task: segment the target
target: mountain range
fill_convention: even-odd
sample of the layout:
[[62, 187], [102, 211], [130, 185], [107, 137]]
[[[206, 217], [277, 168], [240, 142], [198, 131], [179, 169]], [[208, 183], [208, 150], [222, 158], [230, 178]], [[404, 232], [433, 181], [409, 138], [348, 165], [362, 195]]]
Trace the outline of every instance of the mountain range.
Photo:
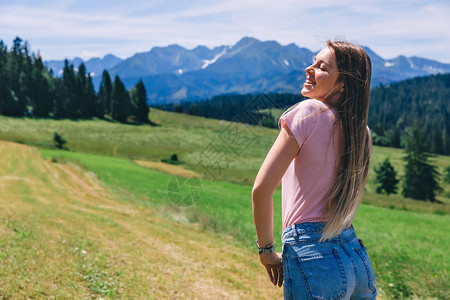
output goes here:
[[[102, 58], [92, 58], [87, 61], [82, 61], [84, 60], [78, 57], [68, 61], [73, 64], [76, 69], [81, 63], [85, 64], [87, 70], [94, 76], [102, 74], [103, 70], [108, 70], [124, 60], [111, 54], [107, 54]], [[58, 76], [62, 75], [64, 65], [64, 61], [60, 60], [51, 60], [45, 62], [46, 66], [51, 70], [52, 70], [54, 75]]]
[[[216, 95], [235, 93], [242, 94], [249, 93], [280, 92], [299, 93], [301, 84], [305, 79], [304, 68], [311, 64], [313, 57], [316, 53], [305, 48], [301, 48], [292, 43], [284, 46], [275, 41], [260, 41], [251, 37], [245, 37], [232, 46], [221, 46], [210, 49], [204, 46], [198, 46], [191, 51], [176, 44], [165, 47], [155, 47], [147, 52], [138, 53], [126, 59], [122, 59], [110, 54], [102, 58], [93, 58], [85, 62], [86, 68], [93, 77], [95, 86], [98, 87], [103, 69], [108, 70], [113, 80], [115, 74], [121, 78], [127, 88], [134, 86], [138, 80], [142, 79], [146, 87], [150, 103], [171, 103], [186, 100], [194, 101], [209, 98]], [[372, 86], [396, 82], [409, 78], [440, 73], [450, 73], [450, 64], [441, 63], [437, 61], [416, 57], [399, 56], [392, 59], [384, 59], [367, 47], [363, 47], [370, 56], [372, 63]], [[46, 65], [57, 76], [61, 75], [64, 61], [47, 61]], [[70, 61], [76, 68], [83, 61], [80, 57]]]

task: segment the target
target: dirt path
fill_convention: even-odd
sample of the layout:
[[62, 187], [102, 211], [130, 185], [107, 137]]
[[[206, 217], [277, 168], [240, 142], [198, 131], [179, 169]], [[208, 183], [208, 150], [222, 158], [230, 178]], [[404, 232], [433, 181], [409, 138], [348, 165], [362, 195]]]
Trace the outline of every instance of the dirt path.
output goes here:
[[281, 290], [272, 286], [268, 281], [255, 253], [232, 245], [227, 240], [199, 230], [193, 226], [185, 225], [159, 218], [149, 209], [130, 203], [124, 203], [102, 186], [95, 176], [74, 165], [54, 163], [43, 159], [35, 149], [19, 144], [0, 141], [0, 256], [0, 298], [94, 298], [161, 299], [282, 299]]
[[139, 160], [134, 160], [135, 163], [144, 167], [157, 170], [166, 173], [177, 176], [191, 178], [189, 177], [199, 178], [202, 176], [190, 170], [185, 169], [183, 166], [178, 165], [174, 165], [166, 163], [160, 162], [145, 161]]

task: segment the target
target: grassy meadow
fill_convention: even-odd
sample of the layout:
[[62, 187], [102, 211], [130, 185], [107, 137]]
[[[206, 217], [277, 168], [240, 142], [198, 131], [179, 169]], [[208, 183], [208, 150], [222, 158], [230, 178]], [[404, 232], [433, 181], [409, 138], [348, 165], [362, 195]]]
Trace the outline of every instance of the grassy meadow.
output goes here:
[[[97, 120], [62, 120], [11, 118], [0, 116], [0, 139], [24, 143], [42, 148], [53, 149], [53, 133], [58, 132], [68, 141], [67, 146], [71, 151], [104, 155], [138, 160], [159, 161], [163, 159], [167, 159], [175, 152], [186, 169], [201, 175], [205, 178], [251, 185], [264, 158], [276, 138], [278, 130], [187, 115], [168, 112], [152, 109], [150, 114], [151, 120], [159, 126], [140, 125], [125, 125], [112, 122]], [[404, 153], [402, 149], [398, 149], [374, 146], [369, 177], [366, 189], [368, 193], [374, 193], [375, 189], [374, 182], [376, 176], [372, 168], [388, 157], [401, 178], [403, 174], [403, 159]], [[433, 159], [441, 174], [445, 167], [450, 165], [450, 156], [437, 156]], [[438, 200], [446, 202], [450, 197], [450, 186], [446, 185], [443, 192], [438, 196]]]
[[[280, 299], [282, 291], [268, 284], [254, 251], [239, 246], [230, 238], [224, 238], [210, 232], [206, 232], [193, 225], [162, 218], [152, 209], [138, 202], [139, 193], [124, 191], [121, 186], [112, 191], [104, 186], [108, 179], [101, 183], [95, 174], [70, 163], [63, 164], [42, 158], [38, 150], [20, 144], [1, 141], [0, 146], [0, 183], [1, 187], [0, 202], [0, 299], [231, 299]], [[115, 167], [119, 167], [124, 160], [116, 159]], [[97, 158], [86, 154], [87, 161]], [[100, 163], [110, 163], [114, 160], [100, 160]]]
[[[73, 295], [88, 298], [104, 297], [117, 298], [143, 298], [147, 295], [159, 298], [201, 298], [222, 297], [258, 299], [265, 295], [272, 299], [281, 297], [280, 291], [270, 286], [254, 252], [255, 235], [251, 212], [251, 185], [258, 169], [277, 134], [277, 130], [165, 112], [151, 109], [151, 118], [158, 126], [123, 125], [105, 121], [42, 120], [0, 117], [0, 139], [19, 142], [38, 147], [40, 154], [31, 148], [10, 143], [4, 147], [2, 165], [6, 166], [0, 178], [2, 211], [0, 229], [0, 296], [12, 299], [16, 296], [69, 298]], [[367, 246], [377, 277], [380, 299], [428, 298], [441, 299], [450, 298], [448, 250], [450, 234], [450, 186], [446, 186], [438, 198], [442, 203], [432, 203], [405, 199], [398, 195], [388, 196], [375, 194], [374, 173], [371, 169], [364, 199], [355, 220], [356, 230]], [[403, 151], [399, 149], [375, 147], [372, 159], [372, 167], [388, 157], [401, 176]], [[159, 171], [144, 166], [146, 161], [156, 162], [177, 153], [185, 172], [159, 166]], [[281, 218], [280, 189], [274, 195], [276, 239], [280, 251]], [[200, 285], [196, 291], [174, 266], [182, 264], [184, 270], [193, 259], [196, 264], [192, 279]], [[160, 243], [156, 249], [174, 255], [171, 250], [181, 250], [187, 258], [178, 258], [173, 261], [165, 255], [158, 260], [151, 243], [152, 237]], [[70, 151], [55, 150], [52, 141], [54, 131], [62, 134]], [[441, 171], [450, 164], [450, 157], [438, 156], [435, 161]], [[148, 278], [156, 269], [161, 273], [160, 277]], [[31, 160], [37, 160], [42, 166], [33, 168]], [[181, 243], [177, 238], [177, 234], [187, 234]], [[14, 197], [10, 198], [3, 188], [9, 189]], [[177, 172], [185, 173], [185, 177], [174, 177]], [[233, 252], [223, 251], [223, 247], [231, 247]], [[81, 287], [84, 294], [73, 294]], [[50, 278], [43, 283], [37, 282], [41, 278]], [[217, 289], [208, 289], [214, 282]], [[44, 260], [49, 263], [41, 270]], [[200, 174], [198, 180], [191, 174]], [[23, 179], [10, 181], [9, 177]], [[45, 187], [45, 192], [36, 187]]]

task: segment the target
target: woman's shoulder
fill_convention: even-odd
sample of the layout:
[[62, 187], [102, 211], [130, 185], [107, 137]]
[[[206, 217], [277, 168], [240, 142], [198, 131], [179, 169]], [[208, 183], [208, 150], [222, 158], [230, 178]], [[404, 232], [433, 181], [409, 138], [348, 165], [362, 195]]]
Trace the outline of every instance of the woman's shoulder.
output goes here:
[[323, 122], [326, 120], [335, 120], [335, 114], [331, 110], [329, 106], [322, 102], [318, 100], [314, 99], [307, 99], [298, 103], [293, 107], [287, 110], [280, 118], [283, 125], [283, 121], [288, 123], [301, 124], [304, 126], [306, 123], [312, 126], [315, 124]]
[[328, 105], [321, 101], [314, 99], [307, 99], [298, 103], [294, 109], [292, 109], [296, 111], [293, 113], [297, 113], [301, 112], [304, 115], [314, 114], [315, 115], [321, 115], [325, 112], [330, 112], [328, 113], [334, 112], [334, 109]]
[[302, 109], [321, 110], [327, 110], [332, 108], [323, 102], [315, 99], [307, 99], [300, 102], [299, 102], [296, 108]]

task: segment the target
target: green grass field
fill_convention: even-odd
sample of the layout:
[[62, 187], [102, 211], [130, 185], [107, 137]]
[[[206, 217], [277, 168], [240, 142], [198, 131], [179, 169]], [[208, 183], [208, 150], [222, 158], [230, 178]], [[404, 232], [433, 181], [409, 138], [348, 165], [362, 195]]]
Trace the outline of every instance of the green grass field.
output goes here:
[[[219, 234], [237, 246], [252, 250], [255, 235], [251, 212], [251, 185], [258, 169], [277, 134], [276, 130], [151, 110], [152, 121], [161, 124], [157, 127], [122, 125], [99, 120], [87, 121], [68, 121], [17, 119], [0, 117], [0, 139], [18, 141], [40, 147], [41, 154], [47, 159], [60, 162], [75, 162], [96, 175], [104, 185], [124, 202], [139, 206], [149, 207], [159, 215], [185, 224], [197, 224], [206, 231]], [[449, 186], [437, 197], [444, 204], [434, 204], [393, 196], [374, 194], [374, 173], [371, 169], [364, 199], [355, 221], [357, 232], [366, 244], [377, 275], [377, 283], [383, 299], [432, 298], [444, 299], [450, 297], [448, 250], [449, 246]], [[203, 179], [194, 183], [197, 192], [194, 196], [188, 186], [180, 186], [179, 195], [190, 195], [184, 199], [172, 197], [174, 176], [148, 169], [134, 163], [129, 159], [158, 160], [168, 157], [175, 152], [185, 168], [204, 175]], [[402, 174], [403, 152], [399, 149], [375, 147], [372, 159], [372, 167], [388, 156], [395, 168]], [[55, 130], [68, 140], [69, 151], [53, 150], [52, 139]], [[276, 236], [281, 234], [280, 193], [277, 189], [274, 198]], [[450, 164], [450, 157], [435, 157], [435, 161], [440, 170]], [[180, 183], [187, 179], [179, 178]]]
[[[412, 212], [373, 206], [362, 204], [355, 220], [355, 226], [360, 237], [364, 239], [375, 268], [379, 287], [388, 298], [400, 298], [416, 295], [420, 297], [436, 297], [443, 299], [448, 296], [450, 286], [448, 282], [449, 277], [447, 271], [450, 267], [448, 260], [448, 254], [450, 235], [450, 217], [446, 215]], [[225, 235], [231, 235], [234, 241], [248, 248], [252, 248], [255, 235], [251, 212], [251, 186], [219, 181], [201, 180], [201, 196], [193, 206], [185, 207], [182, 202], [180, 207], [174, 206], [168, 196], [168, 186], [173, 176], [142, 168], [124, 159], [51, 150], [41, 150], [44, 156], [50, 158], [74, 160], [99, 176], [100, 180], [119, 195], [124, 190], [133, 192], [123, 196], [142, 205], [149, 205], [159, 209], [161, 214], [186, 222], [197, 223], [207, 230]], [[280, 194], [278, 190], [274, 197], [275, 221], [276, 235], [281, 236]]]
[[[276, 138], [278, 130], [266, 128], [173, 113], [152, 109], [150, 115], [153, 122], [160, 126], [148, 126], [126, 125], [100, 120], [89, 120], [81, 121], [16, 118], [0, 117], [0, 139], [24, 143], [45, 148], [53, 148], [53, 132], [59, 132], [68, 142], [67, 147], [73, 151], [136, 159], [159, 161], [168, 157], [175, 152], [186, 168], [210, 178], [247, 184], [251, 184], [265, 156]], [[388, 157], [399, 172], [399, 177], [403, 175], [403, 150], [376, 146], [374, 148], [367, 187], [367, 192], [374, 192], [375, 188], [373, 183], [376, 178], [372, 168]], [[445, 166], [450, 166], [450, 156], [438, 156], [434, 160], [441, 174]], [[448, 200], [450, 193], [450, 186], [446, 185], [438, 199], [442, 201]]]
[[[95, 174], [71, 163], [64, 164], [44, 159], [37, 149], [15, 143], [0, 141], [0, 148], [0, 247], [0, 299], [223, 299], [281, 299], [281, 289], [274, 288], [268, 281], [253, 250], [240, 246], [231, 237], [201, 230], [193, 223], [184, 224], [158, 216], [156, 210], [146, 207], [151, 202], [148, 198], [145, 205], [136, 203], [139, 199], [132, 200], [135, 194], [117, 186], [113, 193], [102, 185]], [[79, 155], [80, 159], [89, 161], [93, 157]], [[180, 212], [166, 207], [165, 212], [175, 211], [180, 216]], [[119, 168], [121, 162], [113, 164]], [[103, 161], [108, 163], [115, 162], [110, 160]]]

